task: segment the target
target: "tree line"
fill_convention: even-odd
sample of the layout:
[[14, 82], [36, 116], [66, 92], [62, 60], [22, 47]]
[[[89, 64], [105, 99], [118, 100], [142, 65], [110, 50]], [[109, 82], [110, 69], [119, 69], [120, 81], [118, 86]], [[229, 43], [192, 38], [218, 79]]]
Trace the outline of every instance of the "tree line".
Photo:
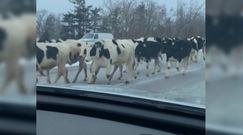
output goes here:
[[127, 38], [152, 37], [176, 37], [181, 38], [193, 36], [198, 35], [205, 36], [205, 25], [204, 4], [198, 4], [197, 0], [192, 0], [186, 4], [178, 0], [176, 8], [170, 9], [164, 5], [159, 5], [156, 1], [148, 0], [135, 1], [133, 0], [104, 0], [102, 8], [94, 7], [90, 5], [86, 5], [85, 0], [69, 0], [73, 5], [73, 9], [64, 14], [58, 15], [52, 14], [45, 10], [41, 10], [37, 12], [37, 33], [39, 38], [44, 40], [49, 39], [80, 39], [85, 33], [94, 32], [108, 32], [113, 34], [115, 38], [122, 39]]

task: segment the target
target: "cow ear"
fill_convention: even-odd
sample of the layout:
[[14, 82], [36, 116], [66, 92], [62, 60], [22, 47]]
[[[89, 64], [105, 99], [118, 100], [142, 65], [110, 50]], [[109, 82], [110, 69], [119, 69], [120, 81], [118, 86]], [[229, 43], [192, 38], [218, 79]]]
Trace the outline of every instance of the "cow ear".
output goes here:
[[76, 45], [79, 47], [81, 47], [81, 44], [79, 43]]

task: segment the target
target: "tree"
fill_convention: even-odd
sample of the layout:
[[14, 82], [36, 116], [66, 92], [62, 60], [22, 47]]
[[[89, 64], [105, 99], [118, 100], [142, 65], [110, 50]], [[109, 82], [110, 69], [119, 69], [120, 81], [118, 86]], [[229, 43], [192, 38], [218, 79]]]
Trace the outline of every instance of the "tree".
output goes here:
[[62, 35], [67, 38], [71, 38], [78, 39], [82, 37], [85, 33], [89, 32], [98, 28], [98, 22], [100, 19], [99, 11], [100, 13], [101, 9], [97, 8], [93, 8], [92, 6], [86, 6], [85, 4], [85, 0], [69, 0], [74, 6], [74, 10], [67, 12], [69, 13], [64, 14], [63, 21], [63, 30], [66, 34], [67, 35]]
[[44, 27], [43, 29], [44, 25], [45, 21], [46, 23], [46, 18], [48, 15], [48, 11], [46, 10], [41, 10], [37, 11], [37, 16], [36, 14], [37, 18], [37, 28], [36, 26], [37, 30], [37, 36], [40, 37], [44, 32]]
[[[47, 19], [42, 19], [44, 20], [41, 28], [40, 29], [41, 32], [42, 30], [39, 41], [50, 41], [52, 39], [58, 39], [60, 36], [61, 31], [60, 30], [61, 26], [61, 22], [60, 17], [53, 14], [49, 14], [46, 18]], [[36, 27], [41, 27], [39, 26], [38, 26]]]

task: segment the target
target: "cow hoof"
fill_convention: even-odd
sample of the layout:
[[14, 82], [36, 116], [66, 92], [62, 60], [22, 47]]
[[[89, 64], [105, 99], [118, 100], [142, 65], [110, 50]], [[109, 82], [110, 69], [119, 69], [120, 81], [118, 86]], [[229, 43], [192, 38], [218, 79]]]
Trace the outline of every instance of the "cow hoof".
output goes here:
[[169, 76], [165, 76], [165, 79], [169, 79]]
[[149, 74], [146, 74], [146, 77], [149, 77]]
[[86, 79], [82, 80], [85, 82], [88, 80]]
[[125, 84], [129, 84], [130, 82], [129, 81], [125, 81]]
[[120, 78], [117, 78], [117, 80], [121, 80], [122, 77], [118, 77]]
[[133, 77], [136, 79], [137, 79], [137, 76]]
[[152, 72], [153, 76], [155, 73], [156, 72]]
[[47, 81], [48, 84], [51, 84], [51, 81]]
[[137, 75], [139, 75], [139, 72], [137, 72]]
[[76, 81], [72, 81], [72, 83], [76, 83]]
[[158, 71], [158, 73], [162, 71], [158, 70], [157, 73]]
[[183, 76], [187, 75], [185, 74], [187, 73], [182, 73]]
[[176, 69], [179, 73], [180, 70], [179, 67], [176, 67]]

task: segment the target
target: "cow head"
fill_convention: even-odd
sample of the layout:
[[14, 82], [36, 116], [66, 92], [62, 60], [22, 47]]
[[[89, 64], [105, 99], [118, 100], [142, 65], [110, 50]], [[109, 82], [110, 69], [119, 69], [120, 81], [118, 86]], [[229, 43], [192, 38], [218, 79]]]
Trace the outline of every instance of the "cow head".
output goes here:
[[90, 51], [93, 47], [95, 45], [87, 42], [85, 42], [83, 46], [81, 48], [80, 56], [84, 61], [86, 64], [90, 64], [93, 62], [91, 61], [91, 63], [88, 61], [91, 60], [90, 56]]
[[85, 59], [84, 59], [86, 64], [91, 64], [93, 62], [93, 58], [96, 58], [101, 57], [102, 52], [101, 52], [104, 47], [104, 43], [102, 41], [98, 41], [93, 44], [88, 46], [87, 46], [85, 50], [84, 49], [84, 54], [86, 51]]

